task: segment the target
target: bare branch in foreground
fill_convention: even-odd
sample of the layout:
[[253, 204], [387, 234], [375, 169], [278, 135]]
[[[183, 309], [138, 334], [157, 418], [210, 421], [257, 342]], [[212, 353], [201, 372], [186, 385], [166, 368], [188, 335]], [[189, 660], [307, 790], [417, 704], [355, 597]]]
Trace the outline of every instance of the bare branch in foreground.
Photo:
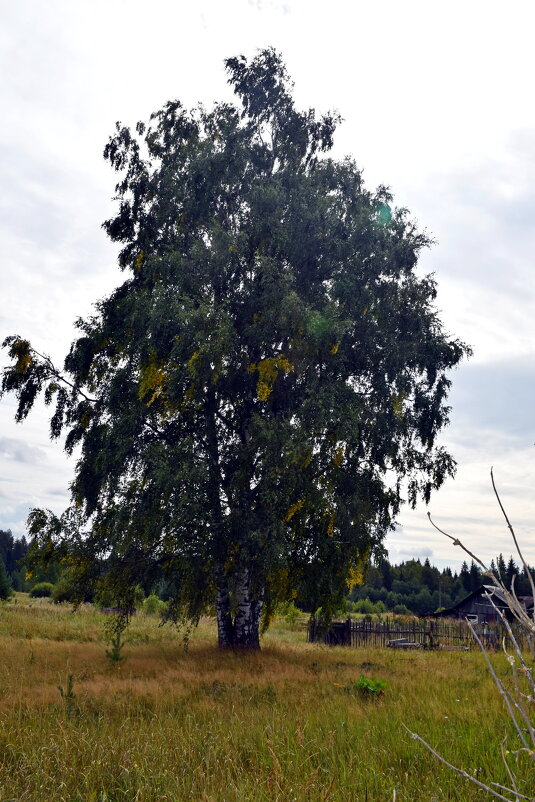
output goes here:
[[427, 515], [430, 522], [435, 529], [453, 541], [453, 545], [459, 546], [476, 562], [483, 568], [485, 573], [489, 575], [489, 570], [482, 561], [467, 548], [463, 544], [459, 539], [452, 536], [447, 533], [437, 526], [432, 519], [429, 511], [428, 510]]
[[517, 708], [521, 714], [521, 711], [517, 703], [497, 675], [493, 667], [484, 645], [472, 626], [471, 622], [466, 619], [469, 627], [482, 652], [490, 672], [501, 696], [504, 700], [510, 718], [524, 747], [529, 749], [529, 745], [517, 720], [515, 712], [513, 708]]
[[[535, 586], [531, 572], [524, 558], [516, 537], [516, 535], [505, 510], [495, 484], [493, 469], [492, 467], [490, 472], [493, 489], [499, 505], [504, 517], [514, 542], [516, 549], [529, 580], [532, 592], [533, 599], [535, 600]], [[535, 621], [535, 607], [534, 609], [533, 616]]]
[[[527, 665], [518, 640], [502, 608], [496, 604], [493, 597], [504, 603], [515, 621], [525, 633], [531, 654], [535, 656], [534, 644], [535, 628], [535, 607], [531, 616], [517, 595], [513, 576], [510, 588], [506, 586], [500, 574], [486, 568], [483, 562], [458, 540], [435, 525], [428, 511], [428, 518], [435, 529], [450, 539], [483, 568], [493, 585], [485, 586], [487, 598], [504, 626], [506, 633], [503, 640], [503, 648], [512, 673], [512, 689], [508, 688], [498, 676], [489, 657], [485, 644], [476, 631], [471, 621], [466, 619], [468, 626], [482, 653], [495, 684], [505, 704], [508, 716], [515, 729], [521, 744], [520, 748], [512, 751], [513, 756], [526, 751], [531, 759], [535, 761], [535, 729], [527, 704], [535, 704], [535, 684], [532, 668]], [[498, 799], [514, 802], [525, 800], [535, 802], [535, 797], [528, 797], [519, 792], [514, 771], [508, 763], [503, 741], [501, 745], [501, 754], [512, 788], [492, 782], [492, 787], [483, 783], [472, 775], [448, 762], [422, 738], [403, 725], [412, 738], [420, 742], [443, 764]], [[491, 468], [490, 475], [494, 492], [526, 574], [529, 579], [533, 600], [535, 600], [535, 584], [530, 570], [520, 549], [516, 535], [500, 498]], [[508, 652], [506, 646], [506, 637], [511, 643], [513, 653]], [[530, 691], [525, 693], [524, 680]], [[512, 796], [506, 797], [495, 788]]]
[[530, 802], [534, 802], [534, 798], [525, 796], [505, 787], [500, 786], [508, 793], [513, 794], [516, 799], [511, 800], [511, 797], [506, 797], [496, 791], [490, 787], [481, 782], [475, 777], [464, 770], [457, 767], [447, 761], [423, 739], [417, 734], [413, 732], [403, 725], [405, 729], [413, 739], [418, 741], [422, 744], [442, 763], [457, 773], [491, 794], [495, 797], [506, 802], [516, 802], [517, 799], [524, 799]]
[[[516, 796], [519, 796], [519, 794], [514, 775], [507, 761], [505, 747], [506, 738], [505, 737], [500, 745], [500, 749], [503, 762], [505, 766], [513, 789]], [[504, 787], [496, 783], [491, 784], [503, 790], [508, 790]]]

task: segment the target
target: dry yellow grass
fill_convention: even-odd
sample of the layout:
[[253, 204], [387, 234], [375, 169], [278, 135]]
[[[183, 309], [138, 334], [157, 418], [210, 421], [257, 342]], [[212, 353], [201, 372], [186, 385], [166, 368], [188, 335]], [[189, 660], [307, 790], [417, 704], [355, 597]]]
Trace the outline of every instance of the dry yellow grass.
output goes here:
[[[505, 780], [499, 757], [499, 742], [510, 727], [478, 653], [401, 653], [388, 650], [334, 649], [304, 643], [304, 633], [292, 631], [279, 622], [266, 637], [262, 654], [219, 653], [216, 648], [213, 622], [203, 621], [185, 653], [180, 636], [170, 627], [160, 627], [155, 619], [139, 616], [132, 622], [122, 664], [113, 667], [106, 658], [102, 632], [105, 618], [90, 608], [73, 614], [68, 607], [55, 607], [45, 602], [28, 607], [20, 603], [0, 607], [0, 802], [125, 802], [193, 800], [235, 802], [246, 800], [391, 800], [395, 788], [398, 800], [483, 800], [481, 793], [434, 762], [423, 748], [405, 736], [403, 722], [439, 747], [445, 756], [489, 779]], [[344, 688], [361, 674], [385, 678], [388, 690], [383, 698], [364, 700]], [[73, 674], [75, 699], [71, 706], [61, 698], [57, 685], [66, 689], [68, 674]], [[505, 661], [499, 660], [500, 673], [507, 673]]]

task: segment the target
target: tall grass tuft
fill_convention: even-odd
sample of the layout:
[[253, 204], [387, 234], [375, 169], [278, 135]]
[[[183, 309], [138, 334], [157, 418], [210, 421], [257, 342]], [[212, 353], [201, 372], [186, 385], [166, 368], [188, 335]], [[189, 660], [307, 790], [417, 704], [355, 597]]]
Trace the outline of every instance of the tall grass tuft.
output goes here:
[[76, 696], [74, 692], [74, 679], [73, 674], [68, 674], [67, 681], [65, 688], [59, 684], [57, 687], [63, 702], [67, 716], [71, 716], [74, 713]]

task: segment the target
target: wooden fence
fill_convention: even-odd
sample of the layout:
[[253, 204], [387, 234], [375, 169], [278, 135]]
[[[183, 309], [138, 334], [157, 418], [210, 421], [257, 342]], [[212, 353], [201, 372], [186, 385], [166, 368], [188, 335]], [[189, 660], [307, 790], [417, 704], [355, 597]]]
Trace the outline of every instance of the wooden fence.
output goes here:
[[[341, 622], [333, 622], [327, 629], [316, 618], [311, 618], [308, 627], [308, 641], [333, 645], [341, 645], [355, 647], [376, 647], [461, 649], [469, 649], [476, 645], [468, 624], [462, 620], [426, 618], [402, 619], [389, 618], [382, 621], [348, 619]], [[475, 625], [475, 631], [488, 649], [500, 648], [505, 631], [502, 623]], [[521, 649], [526, 647], [522, 633], [515, 631]]]

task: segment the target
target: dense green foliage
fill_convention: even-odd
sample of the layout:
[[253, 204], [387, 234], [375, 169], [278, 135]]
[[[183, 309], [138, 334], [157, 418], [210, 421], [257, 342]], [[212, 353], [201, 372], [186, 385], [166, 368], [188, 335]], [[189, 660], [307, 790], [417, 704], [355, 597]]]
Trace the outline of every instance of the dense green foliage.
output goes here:
[[384, 695], [386, 686], [387, 684], [385, 680], [365, 676], [361, 674], [359, 678], [346, 686], [347, 693], [355, 693], [365, 698], [372, 698]]
[[0, 563], [3, 563], [10, 584], [15, 591], [23, 591], [29, 589], [28, 583], [25, 578], [25, 570], [22, 562], [28, 550], [28, 544], [25, 537], [19, 539], [15, 538], [10, 530], [0, 530]]
[[65, 435], [66, 451], [81, 450], [72, 487], [72, 506], [60, 517], [35, 509], [29, 523], [41, 556], [66, 559], [82, 587], [104, 583], [127, 604], [133, 585], [149, 586], [163, 577], [174, 589], [170, 611], [194, 621], [215, 599], [221, 645], [258, 646], [259, 613], [298, 593], [329, 611], [341, 602], [371, 553], [378, 550], [405, 496], [412, 506], [454, 472], [454, 460], [434, 440], [448, 419], [446, 372], [460, 361], [468, 348], [445, 334], [434, 306], [436, 290], [433, 278], [416, 274], [418, 254], [429, 242], [403, 210], [394, 208], [387, 188], [367, 191], [354, 161], [328, 158], [338, 117], [295, 110], [286, 69], [275, 51], [265, 50], [249, 63], [243, 58], [227, 59], [226, 69], [239, 102], [190, 111], [174, 100], [132, 131], [118, 124], [104, 155], [120, 176], [117, 186], [118, 213], [104, 225], [112, 240], [121, 244], [119, 264], [130, 275], [116, 291], [96, 305], [94, 317], [78, 321], [79, 334], [60, 371], [19, 336], [6, 339], [14, 364], [4, 373], [2, 389], [18, 395], [17, 420], [25, 418], [39, 392], [56, 407], [51, 419], [51, 436]]
[[3, 560], [0, 555], [0, 600], [7, 600], [12, 594], [13, 590], [12, 585]]
[[7, 576], [7, 580], [13, 591], [30, 592], [36, 583], [47, 582], [56, 585], [65, 574], [65, 568], [59, 562], [52, 559], [35, 566], [35, 570], [29, 572], [26, 563], [26, 559], [29, 549], [29, 545], [26, 537], [15, 538], [10, 530], [0, 530], [0, 563], [3, 563]]
[[49, 582], [39, 582], [35, 584], [30, 592], [30, 596], [33, 598], [37, 598], [52, 597], [54, 590], [54, 585]]

